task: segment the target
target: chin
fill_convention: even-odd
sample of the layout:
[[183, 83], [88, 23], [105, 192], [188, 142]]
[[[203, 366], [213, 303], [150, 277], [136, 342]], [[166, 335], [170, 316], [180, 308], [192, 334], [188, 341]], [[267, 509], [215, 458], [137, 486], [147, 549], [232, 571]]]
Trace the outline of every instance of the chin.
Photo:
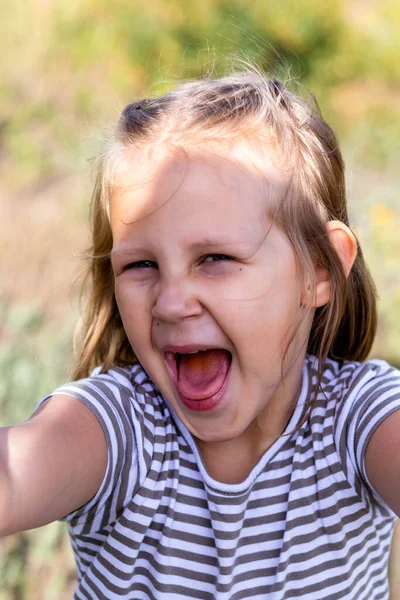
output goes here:
[[240, 438], [246, 431], [242, 426], [241, 428], [232, 426], [207, 428], [206, 424], [201, 428], [199, 434], [194, 426], [193, 428], [190, 423], [186, 423], [187, 427], [194, 437], [204, 443], [220, 443], [231, 442]]

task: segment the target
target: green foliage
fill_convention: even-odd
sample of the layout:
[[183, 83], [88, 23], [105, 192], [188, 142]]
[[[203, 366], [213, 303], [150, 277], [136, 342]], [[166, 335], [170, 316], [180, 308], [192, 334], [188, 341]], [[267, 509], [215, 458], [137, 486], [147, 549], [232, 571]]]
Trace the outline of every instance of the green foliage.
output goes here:
[[[47, 393], [51, 392], [66, 379], [71, 357], [71, 319], [66, 319], [66, 327], [62, 330], [46, 318], [46, 313], [42, 307], [24, 303], [10, 306], [3, 302], [0, 306], [1, 338], [0, 349], [0, 424], [4, 425], [23, 421], [30, 416], [39, 400]], [[60, 523], [54, 523], [44, 528], [16, 535], [0, 540], [0, 567], [1, 577], [0, 600], [61, 600], [70, 598], [75, 584], [75, 572], [72, 554], [65, 525]]]
[[2, 325], [2, 342], [0, 346], [0, 423], [9, 424], [21, 421], [29, 417], [38, 402], [46, 393], [50, 393], [66, 379], [71, 353], [71, 323], [62, 331], [56, 331], [54, 325], [49, 329], [45, 322], [45, 311], [40, 307], [27, 304], [21, 304], [8, 307], [3, 303], [0, 307], [0, 318]]
[[[3, 175], [10, 186], [30, 183], [77, 163], [83, 120], [100, 122], [114, 118], [116, 108], [138, 96], [163, 91], [178, 79], [203, 75], [212, 69], [217, 75], [226, 69], [226, 57], [232, 56], [256, 62], [265, 69], [299, 78], [316, 94], [330, 119], [343, 131], [348, 131], [347, 114], [357, 112], [350, 97], [348, 103], [335, 103], [335, 92], [361, 81], [367, 86], [364, 91], [381, 89], [385, 97], [384, 106], [372, 102], [367, 113], [361, 111], [363, 125], [379, 130], [382, 113], [390, 112], [390, 123], [400, 123], [400, 109], [395, 88], [400, 83], [400, 72], [398, 68], [400, 13], [399, 5], [387, 0], [361, 8], [356, 3], [339, 0], [324, 3], [313, 0], [248, 1], [242, 0], [209, 0], [199, 3], [192, 0], [157, 0], [153, 2], [119, 0], [111, 5], [103, 0], [62, 3], [34, 3], [17, 0], [12, 11], [5, 11], [4, 35], [0, 42], [4, 62], [0, 74], [0, 109], [5, 116], [3, 135]], [[394, 130], [384, 126], [386, 140], [398, 139]], [[20, 65], [14, 59], [18, 53]]]
[[26, 598], [30, 600], [70, 600], [76, 584], [75, 568], [71, 548], [64, 524], [54, 523], [46, 527], [5, 538], [0, 546], [1, 579], [0, 600], [18, 600]]

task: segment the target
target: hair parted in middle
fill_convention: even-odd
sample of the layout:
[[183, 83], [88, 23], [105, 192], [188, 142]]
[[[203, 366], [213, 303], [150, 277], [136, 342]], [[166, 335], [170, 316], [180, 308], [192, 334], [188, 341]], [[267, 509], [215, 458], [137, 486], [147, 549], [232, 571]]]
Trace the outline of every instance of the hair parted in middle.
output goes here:
[[[114, 295], [114, 278], [110, 256], [113, 242], [110, 221], [110, 202], [113, 191], [133, 169], [136, 161], [150, 149], [163, 144], [173, 148], [182, 148], [189, 141], [206, 148], [209, 143], [221, 147], [235, 140], [250, 144], [260, 152], [273, 146], [282, 164], [290, 174], [290, 181], [284, 196], [278, 199], [273, 218], [286, 234], [295, 251], [304, 285], [313, 285], [311, 275], [315, 264], [328, 270], [331, 281], [331, 298], [327, 305], [316, 309], [306, 351], [319, 357], [320, 376], [327, 356], [339, 360], [364, 360], [368, 355], [376, 331], [376, 299], [375, 288], [365, 264], [360, 247], [347, 280], [338, 256], [329, 240], [326, 224], [329, 220], [339, 220], [349, 226], [346, 200], [344, 166], [335, 133], [321, 116], [313, 99], [308, 100], [292, 92], [279, 80], [268, 77], [255, 68], [217, 79], [205, 79], [184, 83], [158, 98], [146, 99], [130, 104], [123, 111], [114, 137], [99, 160], [91, 210], [92, 246], [89, 250], [85, 301], [79, 333], [80, 339], [74, 378], [86, 377], [95, 366], [101, 366], [104, 373], [114, 364], [124, 366], [137, 361], [124, 330]], [[298, 328], [298, 322], [293, 329], [292, 340]]]

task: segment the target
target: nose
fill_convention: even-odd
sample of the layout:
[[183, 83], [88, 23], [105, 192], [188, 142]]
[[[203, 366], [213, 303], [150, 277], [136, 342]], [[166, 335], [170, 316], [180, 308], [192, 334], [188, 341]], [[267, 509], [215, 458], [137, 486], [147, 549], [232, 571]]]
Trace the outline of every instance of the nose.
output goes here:
[[152, 310], [152, 316], [158, 320], [171, 323], [180, 321], [183, 319], [200, 315], [202, 311], [202, 306], [197, 296], [194, 285], [189, 282], [177, 279], [165, 281], [159, 280], [155, 303]]

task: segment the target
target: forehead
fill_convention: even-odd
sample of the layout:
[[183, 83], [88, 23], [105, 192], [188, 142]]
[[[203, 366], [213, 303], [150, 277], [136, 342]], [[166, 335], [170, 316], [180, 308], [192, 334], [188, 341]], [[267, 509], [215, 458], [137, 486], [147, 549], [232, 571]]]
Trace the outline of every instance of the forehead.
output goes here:
[[190, 223], [192, 231], [196, 220], [201, 228], [206, 223], [209, 228], [223, 230], [226, 224], [243, 230], [247, 222], [261, 219], [273, 211], [288, 186], [288, 176], [277, 164], [276, 157], [272, 149], [259, 155], [247, 145], [237, 144], [227, 149], [215, 148], [160, 148], [141, 157], [141, 161], [131, 165], [131, 170], [121, 183], [113, 190], [110, 208], [113, 237], [121, 235], [134, 225], [145, 227], [169, 220], [182, 228]]

